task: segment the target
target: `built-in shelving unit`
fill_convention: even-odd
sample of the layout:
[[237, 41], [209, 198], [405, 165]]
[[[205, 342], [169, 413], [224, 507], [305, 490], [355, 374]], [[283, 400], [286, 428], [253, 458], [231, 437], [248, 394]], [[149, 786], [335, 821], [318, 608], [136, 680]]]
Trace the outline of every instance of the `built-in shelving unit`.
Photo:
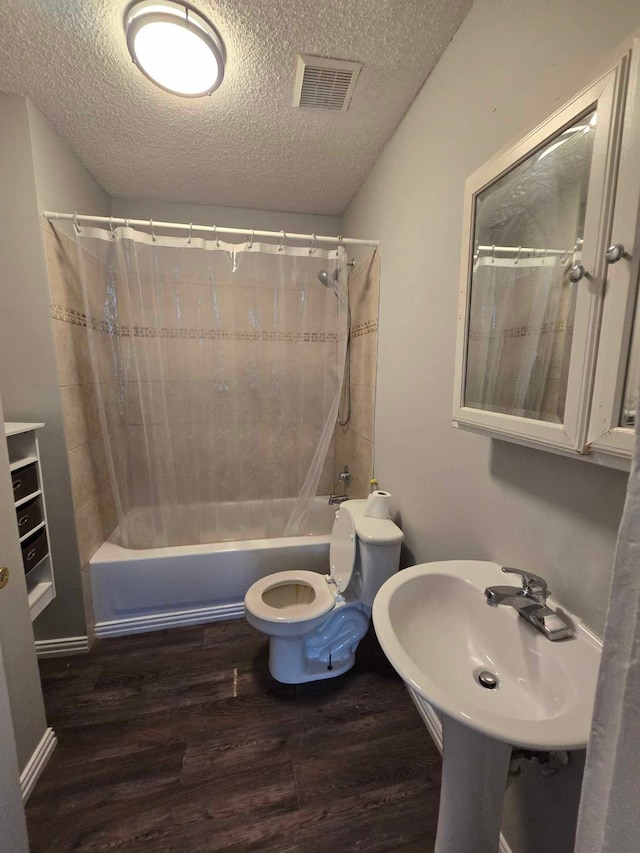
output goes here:
[[16, 514], [16, 522], [22, 553], [32, 622], [55, 597], [55, 584], [49, 542], [46, 508], [37, 432], [45, 425], [41, 423], [5, 423], [5, 432], [8, 448]]
[[[13, 472], [19, 470], [28, 466], [31, 464], [38, 462], [38, 457], [34, 456], [27, 456], [10, 463], [10, 471]], [[15, 436], [18, 433], [14, 433]]]

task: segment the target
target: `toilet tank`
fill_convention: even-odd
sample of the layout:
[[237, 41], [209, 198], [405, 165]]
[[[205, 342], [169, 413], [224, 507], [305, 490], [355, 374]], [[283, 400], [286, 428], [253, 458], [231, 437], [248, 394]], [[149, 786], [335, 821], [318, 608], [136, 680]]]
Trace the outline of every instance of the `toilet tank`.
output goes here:
[[341, 510], [346, 509], [353, 518], [357, 539], [356, 563], [350, 585], [352, 591], [362, 603], [371, 608], [376, 594], [384, 582], [398, 570], [401, 544], [405, 535], [391, 519], [380, 519], [364, 516], [365, 500], [350, 500], [342, 503]]

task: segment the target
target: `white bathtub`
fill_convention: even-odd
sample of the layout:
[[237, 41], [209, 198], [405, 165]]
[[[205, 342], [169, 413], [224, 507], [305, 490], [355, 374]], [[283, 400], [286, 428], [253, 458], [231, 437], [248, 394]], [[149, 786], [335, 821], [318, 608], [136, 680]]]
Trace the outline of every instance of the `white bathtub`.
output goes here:
[[319, 498], [315, 500], [307, 536], [242, 540], [199, 545], [184, 545], [162, 548], [133, 550], [118, 545], [118, 530], [101, 546], [89, 563], [97, 637], [116, 636], [239, 617], [244, 613], [243, 599], [248, 588], [258, 579], [279, 571], [301, 568], [328, 573], [330, 532], [336, 507], [328, 506], [328, 498]]

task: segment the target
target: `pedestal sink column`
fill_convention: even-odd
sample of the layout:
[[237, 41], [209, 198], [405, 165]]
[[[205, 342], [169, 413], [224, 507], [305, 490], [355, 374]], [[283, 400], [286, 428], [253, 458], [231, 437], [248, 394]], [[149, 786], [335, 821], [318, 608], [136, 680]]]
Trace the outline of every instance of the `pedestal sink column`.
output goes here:
[[442, 714], [443, 736], [443, 764], [441, 794], [435, 853], [497, 853], [498, 848], [506, 782], [512, 746], [484, 735]]

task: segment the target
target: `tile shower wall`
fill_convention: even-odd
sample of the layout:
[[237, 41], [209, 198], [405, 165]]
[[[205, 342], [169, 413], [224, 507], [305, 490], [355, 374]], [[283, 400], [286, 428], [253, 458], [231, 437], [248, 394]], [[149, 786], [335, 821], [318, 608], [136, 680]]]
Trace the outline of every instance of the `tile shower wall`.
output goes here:
[[349, 295], [351, 310], [351, 366], [350, 379], [351, 401], [351, 417], [347, 428], [337, 425], [335, 431], [335, 459], [334, 484], [340, 473], [347, 464], [353, 476], [347, 493], [353, 498], [365, 497], [369, 492], [369, 480], [373, 476], [374, 464], [374, 419], [378, 332], [379, 272], [379, 254], [376, 250], [372, 256], [356, 266], [349, 278]]
[[82, 569], [82, 582], [86, 617], [90, 636], [94, 626], [92, 611], [88, 565], [90, 558], [115, 528], [117, 521], [114, 503], [109, 484], [96, 393], [97, 389], [92, 370], [86, 330], [80, 323], [84, 308], [75, 241], [47, 224], [43, 227], [50, 292], [52, 324], [58, 367], [59, 382], [72, 491], [75, 524]]
[[[142, 459], [150, 425], [155, 425], [154, 442], [167, 443], [174, 457], [179, 490], [188, 488], [194, 504], [205, 505], [223, 501], [281, 498], [296, 495], [302, 485], [322, 430], [327, 403], [326, 365], [335, 357], [336, 335], [322, 330], [329, 297], [319, 287], [309, 292], [296, 281], [274, 288], [269, 280], [239, 279], [232, 284], [217, 283], [213, 290], [209, 281], [189, 276], [143, 288], [144, 294], [159, 294], [158, 303], [139, 304], [132, 298], [131, 315], [122, 316], [121, 337], [125, 352], [126, 405], [124, 426], [131, 469], [129, 496], [131, 508], [147, 504], [147, 465], [136, 471], [136, 459]], [[332, 443], [318, 487], [320, 494], [327, 494], [332, 486], [334, 461]], [[210, 531], [210, 541], [230, 537], [229, 530]], [[203, 454], [208, 459], [206, 469], [202, 467]]]
[[[126, 431], [129, 447], [140, 446], [142, 459], [148, 425], [170, 423], [166, 438], [180, 426], [186, 438], [182, 447], [173, 446], [182, 481], [194, 482], [196, 503], [278, 498], [296, 495], [302, 485], [324, 425], [327, 400], [326, 365], [335, 358], [335, 333], [323, 331], [328, 295], [318, 287], [309, 290], [300, 282], [293, 281], [274, 288], [269, 280], [245, 278], [231, 284], [217, 283], [214, 291], [208, 281], [186, 278], [161, 289], [162, 312], [151, 302], [147, 305], [132, 304], [132, 317], [124, 317], [122, 336], [131, 353], [126, 360], [130, 368], [126, 385]], [[320, 495], [330, 493], [334, 470], [334, 443], [332, 439], [317, 490]], [[210, 476], [200, 476], [203, 442], [208, 443]], [[165, 326], [137, 325], [143, 317], [147, 323], [162, 316]], [[133, 505], [145, 504], [145, 499], [132, 493]], [[146, 477], [131, 477], [131, 481], [143, 483]], [[178, 293], [181, 314], [175, 313]]]

